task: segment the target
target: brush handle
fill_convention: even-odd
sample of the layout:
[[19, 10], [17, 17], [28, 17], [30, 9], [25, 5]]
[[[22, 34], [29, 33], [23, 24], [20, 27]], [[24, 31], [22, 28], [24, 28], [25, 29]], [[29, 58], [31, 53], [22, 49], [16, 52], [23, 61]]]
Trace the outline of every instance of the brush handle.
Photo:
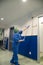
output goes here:
[[31, 26], [27, 26], [23, 31], [24, 31], [30, 27]]

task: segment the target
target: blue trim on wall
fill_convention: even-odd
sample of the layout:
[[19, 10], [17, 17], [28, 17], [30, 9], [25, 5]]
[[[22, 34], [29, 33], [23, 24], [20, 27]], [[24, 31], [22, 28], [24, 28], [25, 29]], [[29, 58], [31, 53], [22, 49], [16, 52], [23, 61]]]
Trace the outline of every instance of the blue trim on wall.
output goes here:
[[[20, 54], [27, 57], [32, 59], [37, 60], [37, 36], [25, 36], [25, 41], [20, 43], [19, 50], [19, 54]], [[28, 53], [31, 52], [31, 54]]]

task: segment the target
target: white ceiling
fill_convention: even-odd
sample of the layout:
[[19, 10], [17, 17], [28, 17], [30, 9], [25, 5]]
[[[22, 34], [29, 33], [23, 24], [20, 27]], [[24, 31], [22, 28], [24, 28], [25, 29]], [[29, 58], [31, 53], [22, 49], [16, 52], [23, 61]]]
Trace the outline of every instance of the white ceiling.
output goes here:
[[27, 2], [23, 3], [22, 0], [0, 0], [0, 18], [1, 18], [2, 16], [4, 19], [2, 22], [1, 19], [0, 20], [0, 27], [9, 27], [11, 25], [17, 25], [21, 26], [25, 24], [27, 20], [28, 20], [32, 17], [36, 16], [43, 13], [43, 0], [27, 0]]

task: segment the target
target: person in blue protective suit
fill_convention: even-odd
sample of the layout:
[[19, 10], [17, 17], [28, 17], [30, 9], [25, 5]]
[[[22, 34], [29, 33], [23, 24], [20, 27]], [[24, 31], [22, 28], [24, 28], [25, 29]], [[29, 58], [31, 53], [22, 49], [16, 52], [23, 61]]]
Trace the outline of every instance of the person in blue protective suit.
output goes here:
[[13, 37], [12, 46], [13, 54], [12, 58], [10, 62], [12, 64], [19, 65], [18, 60], [18, 51], [20, 42], [24, 41], [24, 39], [21, 39], [21, 37], [22, 31], [18, 31], [20, 32], [14, 33]]

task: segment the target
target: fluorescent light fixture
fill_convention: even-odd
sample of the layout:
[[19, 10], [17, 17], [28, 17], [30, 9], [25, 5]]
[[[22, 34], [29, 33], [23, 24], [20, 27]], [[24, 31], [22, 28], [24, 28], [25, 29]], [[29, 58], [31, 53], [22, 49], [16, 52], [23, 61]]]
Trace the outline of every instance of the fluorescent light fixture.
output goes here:
[[26, 2], [28, 0], [22, 0], [22, 2]]
[[1, 20], [4, 20], [4, 18], [1, 18]]

